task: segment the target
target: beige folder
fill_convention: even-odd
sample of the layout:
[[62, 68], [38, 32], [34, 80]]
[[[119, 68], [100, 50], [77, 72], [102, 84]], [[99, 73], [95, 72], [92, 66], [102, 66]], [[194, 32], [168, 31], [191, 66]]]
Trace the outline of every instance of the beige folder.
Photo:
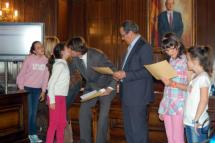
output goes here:
[[163, 77], [164, 78], [170, 79], [177, 76], [177, 74], [173, 67], [165, 60], [157, 63], [156, 63], [148, 65], [144, 65], [147, 70], [158, 80], [159, 80]]
[[108, 67], [92, 67], [95, 71], [101, 73], [101, 74], [105, 74], [112, 75], [114, 73], [112, 69]]

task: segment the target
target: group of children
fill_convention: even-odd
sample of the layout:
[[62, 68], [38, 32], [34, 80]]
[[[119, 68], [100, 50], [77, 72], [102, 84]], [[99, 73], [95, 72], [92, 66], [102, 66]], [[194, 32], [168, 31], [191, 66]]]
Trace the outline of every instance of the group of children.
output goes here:
[[206, 46], [194, 46], [189, 48], [185, 55], [185, 49], [183, 44], [180, 39], [178, 39], [176, 35], [172, 33], [168, 33], [162, 38], [161, 45], [162, 50], [166, 53], [169, 58], [169, 62], [176, 71], [177, 73], [177, 77], [170, 79], [162, 78], [162, 81], [165, 85], [163, 97], [160, 103], [159, 111], [159, 118], [164, 121], [164, 123], [168, 140], [168, 143], [184, 143], [184, 128], [186, 133], [187, 143], [201, 143], [208, 138], [209, 122], [209, 117], [207, 111], [211, 85], [211, 78], [213, 63], [212, 65], [213, 60], [211, 54], [211, 49]]
[[20, 90], [24, 90], [28, 92], [28, 127], [29, 127], [28, 131], [29, 135], [28, 137], [31, 143], [38, 143], [43, 141], [37, 136], [36, 118], [39, 99], [44, 100], [46, 91], [48, 88], [48, 94], [47, 92], [48, 97], [49, 113], [49, 127], [47, 132], [46, 143], [53, 143], [55, 134], [56, 131], [56, 139], [58, 143], [64, 143], [64, 129], [66, 126], [66, 97], [68, 93], [70, 78], [70, 74], [69, 69], [67, 63], [67, 59], [71, 57], [71, 51], [67, 48], [65, 44], [60, 43], [55, 46], [49, 59], [45, 55], [45, 49], [40, 41], [33, 42], [31, 47], [29, 56], [27, 56], [23, 63], [21, 70], [17, 77], [17, 85]]
[[[169, 62], [177, 72], [177, 77], [170, 79], [162, 78], [162, 81], [165, 85], [163, 98], [162, 98], [159, 109], [159, 118], [164, 121], [168, 142], [169, 143], [184, 143], [184, 127], [185, 129], [188, 143], [201, 142], [206, 139], [209, 126], [207, 110], [210, 88], [211, 87], [210, 76], [212, 72], [212, 61], [210, 55], [211, 51], [209, 47], [197, 46], [189, 48], [185, 55], [185, 49], [183, 43], [178, 39], [176, 35], [172, 33], [168, 33], [163, 38], [161, 42], [161, 48], [166, 53], [169, 58]], [[58, 143], [63, 143], [64, 129], [66, 125], [66, 97], [68, 93], [69, 85], [70, 75], [67, 63], [67, 59], [71, 57], [71, 51], [64, 44], [60, 43], [55, 46], [49, 59], [45, 55], [45, 50], [41, 42], [37, 41], [32, 43], [29, 56], [24, 61], [20, 72], [17, 78], [17, 85], [20, 90], [25, 90], [29, 93], [28, 100], [29, 138], [30, 142], [43, 142], [37, 137], [36, 122], [36, 116], [39, 99], [44, 100], [47, 87], [48, 87], [49, 122], [49, 129], [48, 127], [46, 142], [49, 143], [53, 143], [55, 133], [56, 131], [56, 138]]]

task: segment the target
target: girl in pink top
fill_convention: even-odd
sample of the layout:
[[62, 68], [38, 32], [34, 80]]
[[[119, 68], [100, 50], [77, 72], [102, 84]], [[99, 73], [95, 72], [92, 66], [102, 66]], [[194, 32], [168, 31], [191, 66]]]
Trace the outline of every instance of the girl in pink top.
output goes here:
[[36, 116], [39, 99], [44, 100], [44, 98], [47, 87], [49, 75], [48, 69], [46, 65], [48, 61], [44, 54], [44, 48], [40, 41], [35, 41], [34, 43], [33, 41], [30, 51], [30, 55], [26, 57], [26, 58], [23, 63], [22, 67], [17, 77], [17, 83], [18, 87], [20, 90], [24, 90], [28, 92], [28, 130], [29, 136], [28, 136], [31, 143], [39, 142], [43, 142], [40, 140], [36, 134], [37, 133], [36, 126]]

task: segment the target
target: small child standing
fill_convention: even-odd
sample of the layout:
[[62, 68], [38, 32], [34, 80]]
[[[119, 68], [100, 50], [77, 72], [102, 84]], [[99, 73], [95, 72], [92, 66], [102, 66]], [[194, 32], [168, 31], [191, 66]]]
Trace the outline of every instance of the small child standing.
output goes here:
[[57, 143], [63, 143], [64, 141], [64, 130], [66, 126], [66, 98], [69, 89], [70, 75], [69, 69], [66, 60], [71, 57], [71, 50], [64, 45], [65, 44], [59, 43], [61, 44], [57, 44], [53, 50], [53, 55], [52, 55], [50, 60], [49, 61], [51, 66], [50, 69], [51, 76], [48, 85], [48, 95], [49, 115], [49, 125], [47, 133], [46, 143], [53, 143], [55, 134], [56, 131], [56, 135]]
[[[164, 52], [166, 53], [169, 58], [169, 62], [173, 68], [174, 68], [177, 73], [177, 77], [176, 77], [171, 80], [167, 79], [162, 79], [162, 80], [165, 85], [163, 97], [160, 103], [159, 111], [159, 118], [164, 121], [165, 127], [166, 132], [168, 140], [168, 143], [184, 143], [184, 132], [183, 117], [184, 101], [186, 97], [186, 91], [185, 91], [179, 87], [182, 85], [186, 85], [187, 83], [187, 61], [186, 56], [184, 53], [184, 47], [182, 43], [175, 34], [171, 33], [167, 33], [162, 39], [161, 43], [161, 47]], [[177, 85], [175, 84], [177, 81]]]
[[24, 90], [28, 92], [28, 131], [29, 135], [28, 137], [31, 143], [39, 142], [43, 141], [39, 139], [37, 135], [36, 121], [37, 111], [39, 100], [40, 97], [42, 101], [43, 100], [44, 100], [48, 82], [49, 74], [48, 69], [46, 66], [48, 60], [44, 55], [44, 48], [42, 44], [38, 41], [34, 41], [36, 42], [33, 42], [30, 50], [30, 54], [24, 61], [21, 69], [17, 77], [17, 83], [18, 87], [20, 90]]
[[211, 85], [210, 76], [212, 72], [212, 65], [211, 52], [209, 47], [200, 46], [196, 46], [188, 49], [187, 57], [188, 61], [188, 67], [190, 71], [191, 69], [194, 73], [188, 86], [188, 96], [186, 100], [184, 111], [184, 121], [186, 133], [186, 135], [188, 143], [200, 143], [207, 139], [208, 136], [209, 122], [208, 120], [209, 116], [207, 112], [210, 89]]

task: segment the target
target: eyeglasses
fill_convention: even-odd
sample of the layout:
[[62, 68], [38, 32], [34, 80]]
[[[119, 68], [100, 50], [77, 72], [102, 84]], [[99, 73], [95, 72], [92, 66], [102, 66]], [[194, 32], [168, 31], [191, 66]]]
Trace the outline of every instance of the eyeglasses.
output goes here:
[[166, 53], [171, 51], [177, 48], [173, 47], [171, 48], [161, 49], [163, 50], [161, 51]]
[[125, 33], [121, 34], [120, 32], [120, 36], [123, 38], [129, 33]]

